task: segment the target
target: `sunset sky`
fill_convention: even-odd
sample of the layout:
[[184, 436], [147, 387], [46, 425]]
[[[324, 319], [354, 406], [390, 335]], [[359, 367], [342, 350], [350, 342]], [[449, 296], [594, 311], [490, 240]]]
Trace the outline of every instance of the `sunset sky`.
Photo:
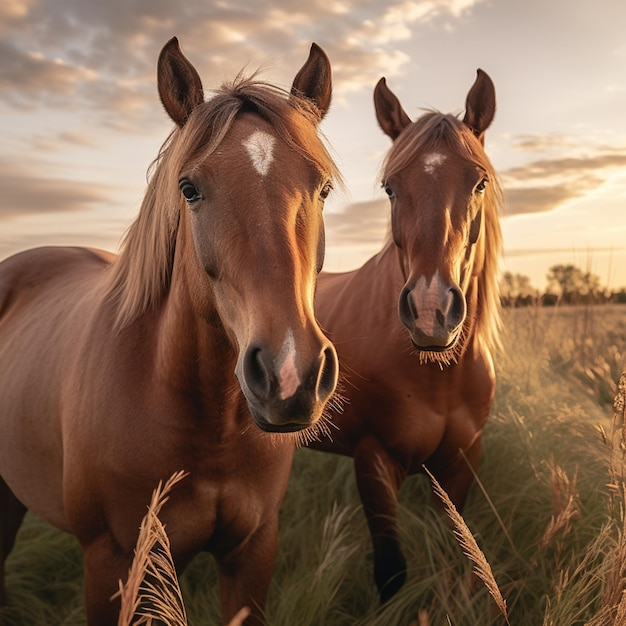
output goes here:
[[502, 219], [505, 247], [501, 269], [528, 275], [535, 287], [545, 288], [547, 268], [557, 263], [573, 263], [600, 276], [601, 284], [616, 288], [626, 285], [626, 2], [611, 0], [307, 0], [220, 0], [1, 0], [0, 15], [0, 258], [22, 249], [43, 244], [89, 245], [114, 250], [141, 204], [148, 167], [173, 125], [161, 107], [156, 90], [156, 59], [163, 44], [174, 34], [202, 77], [207, 94], [246, 65], [251, 71], [263, 64], [265, 78], [287, 87], [307, 56], [311, 41], [320, 44], [330, 57], [334, 74], [334, 103], [322, 127], [347, 183], [346, 192], [336, 191], [327, 202], [327, 270], [354, 269], [380, 248], [388, 223], [388, 204], [380, 187], [378, 170], [390, 142], [377, 126], [372, 103], [373, 88], [382, 75], [413, 119], [426, 107], [462, 114], [466, 95], [480, 66], [495, 82], [498, 104], [496, 118], [486, 137], [486, 149], [503, 183], [507, 200]]

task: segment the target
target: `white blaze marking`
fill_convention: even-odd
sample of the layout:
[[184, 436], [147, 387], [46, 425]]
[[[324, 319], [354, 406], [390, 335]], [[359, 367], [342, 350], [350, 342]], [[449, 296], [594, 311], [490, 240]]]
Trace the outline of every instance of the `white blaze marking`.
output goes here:
[[416, 326], [423, 332], [433, 336], [437, 325], [436, 316], [436, 311], [440, 304], [441, 282], [438, 269], [429, 282], [425, 276], [421, 276], [416, 282], [414, 292], [420, 297], [419, 317], [416, 321]]
[[253, 165], [257, 172], [262, 176], [266, 176], [273, 160], [273, 150], [276, 139], [266, 132], [255, 130], [243, 143], [243, 144], [252, 160]]
[[441, 165], [446, 160], [446, 156], [440, 153], [432, 153], [425, 156], [424, 159], [424, 168], [427, 173], [433, 175], [436, 167]]
[[297, 369], [295, 359], [296, 355], [295, 342], [292, 330], [288, 329], [283, 345], [276, 359], [278, 366], [279, 390], [280, 399], [284, 400], [292, 396], [300, 385], [300, 380]]

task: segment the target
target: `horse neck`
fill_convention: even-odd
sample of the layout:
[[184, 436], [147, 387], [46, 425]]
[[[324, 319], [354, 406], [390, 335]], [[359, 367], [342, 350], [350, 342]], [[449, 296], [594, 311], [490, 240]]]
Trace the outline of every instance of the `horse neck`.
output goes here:
[[[186, 251], [184, 246], [177, 243], [170, 287], [162, 308], [159, 322], [157, 364], [162, 373], [166, 375], [169, 382], [181, 391], [191, 395], [202, 394], [207, 405], [223, 406], [225, 394], [232, 398], [231, 390], [238, 384], [234, 372], [237, 354], [232, 342], [228, 336], [212, 304], [213, 300], [206, 277], [202, 275], [199, 267], [191, 264], [183, 257], [193, 251]], [[197, 287], [201, 280], [202, 288]]]
[[[369, 350], [374, 348], [376, 342], [368, 341], [354, 341], [355, 331], [359, 337], [376, 337], [387, 336], [380, 329], [393, 329], [394, 335], [400, 332], [401, 325], [397, 312], [397, 300], [403, 283], [395, 251], [386, 247], [357, 269], [346, 272], [322, 272], [319, 279], [315, 306], [316, 314], [321, 326], [335, 344], [340, 358], [340, 368], [345, 367], [348, 360], [368, 358]], [[342, 358], [346, 360], [342, 366]]]
[[398, 250], [390, 235], [384, 246], [379, 253], [372, 257], [368, 263], [372, 263], [372, 271], [378, 273], [381, 284], [377, 288], [389, 290], [399, 296], [399, 289], [404, 285], [405, 281], [401, 268], [401, 264], [398, 254]]

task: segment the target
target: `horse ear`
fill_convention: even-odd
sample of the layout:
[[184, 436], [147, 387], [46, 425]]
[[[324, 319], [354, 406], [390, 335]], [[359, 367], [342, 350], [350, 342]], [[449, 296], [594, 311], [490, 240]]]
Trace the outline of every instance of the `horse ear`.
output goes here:
[[330, 106], [332, 94], [332, 78], [330, 62], [325, 52], [316, 43], [312, 43], [310, 50], [308, 59], [299, 71], [295, 77], [291, 89], [292, 95], [305, 98], [311, 100], [316, 106], [320, 114], [320, 120], [324, 117]]
[[404, 110], [395, 94], [387, 87], [385, 78], [383, 76], [376, 85], [374, 92], [374, 103], [377, 120], [381, 128], [393, 141], [411, 122], [409, 117]]
[[194, 108], [204, 101], [204, 93], [200, 77], [194, 67], [183, 54], [179, 46], [178, 39], [174, 37], [165, 44], [160, 54], [157, 66], [158, 90], [161, 101], [166, 111], [172, 119], [179, 127], [183, 126]]
[[486, 72], [478, 68], [477, 73], [477, 77], [466, 98], [466, 111], [463, 121], [472, 131], [481, 142], [484, 143], [484, 134], [486, 130], [492, 122], [495, 114], [496, 107], [495, 88], [493, 82]]

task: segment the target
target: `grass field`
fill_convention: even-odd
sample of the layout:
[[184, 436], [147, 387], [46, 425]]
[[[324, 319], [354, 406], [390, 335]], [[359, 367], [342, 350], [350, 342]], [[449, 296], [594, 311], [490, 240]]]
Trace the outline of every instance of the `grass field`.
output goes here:
[[[481, 467], [462, 517], [491, 567], [499, 589], [506, 602], [509, 624], [517, 626], [603, 626], [626, 624], [626, 603], [619, 605], [626, 585], [625, 484], [624, 446], [622, 440], [623, 404], [614, 409], [618, 381], [626, 363], [626, 306], [505, 310], [504, 349], [497, 361], [498, 385], [495, 405], [485, 433]], [[302, 449], [296, 455], [288, 492], [281, 511], [281, 543], [267, 608], [268, 626], [410, 626], [484, 626], [507, 624], [482, 580], [473, 573], [473, 562], [463, 552], [451, 528], [430, 506], [430, 490], [426, 476], [409, 478], [401, 490], [401, 530], [409, 567], [407, 585], [384, 609], [379, 608], [373, 582], [370, 542], [357, 494], [351, 460]], [[7, 583], [9, 606], [2, 612], [6, 626], [41, 625], [83, 625], [80, 552], [75, 541], [28, 515], [8, 564]], [[215, 571], [210, 556], [199, 555], [181, 580], [190, 625], [206, 626], [220, 624]]]

